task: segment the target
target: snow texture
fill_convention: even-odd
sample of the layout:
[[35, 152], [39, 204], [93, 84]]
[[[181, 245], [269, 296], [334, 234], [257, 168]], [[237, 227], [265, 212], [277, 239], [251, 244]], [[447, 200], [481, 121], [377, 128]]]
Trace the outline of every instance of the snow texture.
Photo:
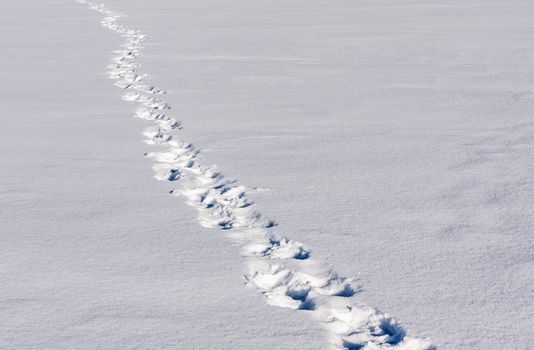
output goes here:
[[311, 252], [299, 242], [292, 241], [285, 237], [277, 237], [269, 229], [277, 224], [272, 220], [262, 220], [262, 216], [256, 210], [253, 202], [247, 199], [245, 187], [225, 177], [213, 166], [203, 165], [199, 158], [199, 151], [192, 144], [179, 141], [171, 131], [181, 124], [169, 114], [172, 107], [163, 100], [153, 96], [165, 94], [163, 90], [143, 83], [144, 74], [140, 72], [140, 67], [136, 60], [139, 56], [148, 35], [118, 23], [123, 14], [107, 9], [104, 5], [77, 0], [104, 15], [102, 25], [125, 38], [120, 50], [116, 50], [108, 71], [109, 78], [115, 80], [115, 85], [127, 91], [123, 96], [123, 100], [135, 102], [139, 105], [134, 113], [135, 117], [151, 121], [153, 125], [145, 130], [146, 143], [163, 147], [163, 150], [147, 153], [147, 157], [155, 161], [154, 170], [156, 179], [166, 181], [178, 181], [181, 186], [171, 192], [186, 199], [187, 203], [197, 209], [199, 222], [203, 227], [229, 231], [228, 236], [243, 246], [243, 256], [247, 258], [249, 273], [243, 278], [264, 295], [270, 305], [305, 311], [325, 325], [329, 331], [332, 349], [409, 349], [414, 350], [435, 349], [430, 341], [406, 336], [405, 330], [389, 315], [380, 313], [367, 305], [356, 304], [348, 299], [357, 293], [356, 281], [339, 276], [334, 272], [322, 269], [321, 264], [311, 259]]
[[107, 0], [106, 6], [86, 3], [96, 12], [69, 0], [6, 1], [0, 13], [3, 113], [0, 119], [3, 141], [0, 196], [0, 349], [363, 349], [531, 349], [534, 308], [533, 163], [534, 2], [524, 0], [329, 0], [197, 0], [191, 3], [172, 0]]

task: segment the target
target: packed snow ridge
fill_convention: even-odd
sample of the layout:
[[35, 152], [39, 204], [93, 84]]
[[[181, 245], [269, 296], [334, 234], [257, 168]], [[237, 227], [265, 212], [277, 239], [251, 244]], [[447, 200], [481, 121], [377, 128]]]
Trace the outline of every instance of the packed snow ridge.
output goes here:
[[213, 166], [202, 165], [198, 150], [191, 144], [177, 140], [173, 131], [180, 128], [180, 122], [170, 115], [171, 106], [160, 97], [167, 92], [144, 83], [145, 75], [140, 72], [140, 65], [135, 61], [140, 54], [147, 35], [117, 23], [124, 15], [107, 9], [105, 5], [77, 0], [104, 15], [101, 25], [124, 37], [124, 43], [116, 50], [108, 71], [109, 77], [115, 81], [115, 85], [126, 91], [122, 99], [138, 104], [133, 116], [152, 122], [145, 130], [146, 143], [159, 146], [159, 150], [145, 154], [154, 161], [155, 178], [164, 181], [176, 182], [177, 188], [171, 192], [175, 196], [183, 198], [198, 211], [199, 222], [204, 227], [224, 230], [227, 236], [242, 246], [242, 254], [247, 263], [248, 272], [244, 277], [246, 284], [255, 287], [265, 298], [270, 305], [305, 311], [326, 327], [332, 349], [365, 349], [431, 350], [436, 348], [430, 340], [407, 336], [405, 331], [394, 318], [366, 305], [356, 303], [351, 299], [358, 291], [355, 279], [341, 277], [311, 257], [311, 251], [302, 244], [274, 233], [275, 221], [263, 219], [252, 202], [246, 197], [247, 188], [225, 177]]

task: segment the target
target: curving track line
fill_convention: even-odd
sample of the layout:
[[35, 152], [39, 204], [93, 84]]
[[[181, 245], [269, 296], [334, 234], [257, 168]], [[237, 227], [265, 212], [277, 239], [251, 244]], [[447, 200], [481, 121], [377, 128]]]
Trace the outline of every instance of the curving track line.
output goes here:
[[230, 238], [240, 244], [248, 269], [244, 277], [246, 284], [255, 287], [271, 305], [305, 311], [323, 325], [327, 331], [332, 349], [364, 349], [431, 350], [436, 348], [430, 340], [406, 336], [406, 331], [392, 317], [366, 305], [355, 303], [352, 297], [359, 291], [355, 280], [339, 276], [311, 257], [311, 251], [301, 243], [276, 235], [273, 228], [276, 224], [271, 220], [264, 220], [251, 201], [246, 196], [247, 188], [223, 176], [215, 167], [202, 164], [198, 149], [191, 144], [179, 141], [173, 131], [180, 128], [180, 123], [170, 115], [171, 106], [160, 97], [167, 92], [144, 83], [145, 75], [140, 72], [140, 66], [136, 61], [148, 36], [117, 22], [126, 15], [106, 9], [105, 5], [92, 3], [84, 0], [76, 0], [103, 14], [101, 25], [125, 38], [124, 42], [115, 54], [108, 68], [109, 78], [115, 80], [115, 85], [125, 90], [123, 99], [137, 104], [134, 116], [152, 122], [143, 132], [146, 137], [145, 143], [165, 149], [145, 154], [152, 159], [156, 180], [176, 182], [177, 188], [170, 193], [185, 199], [187, 203], [197, 209], [199, 222], [202, 226], [222, 230]]

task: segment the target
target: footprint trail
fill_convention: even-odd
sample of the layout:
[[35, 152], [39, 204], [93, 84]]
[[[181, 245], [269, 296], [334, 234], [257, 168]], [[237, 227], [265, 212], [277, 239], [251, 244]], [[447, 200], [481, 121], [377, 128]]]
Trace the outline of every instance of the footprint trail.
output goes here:
[[150, 125], [143, 132], [147, 144], [160, 146], [156, 150], [145, 155], [153, 161], [154, 178], [175, 183], [177, 187], [170, 193], [185, 200], [187, 204], [197, 209], [199, 223], [204, 227], [222, 230], [228, 237], [240, 245], [248, 270], [244, 277], [245, 283], [260, 292], [270, 305], [304, 311], [323, 325], [328, 335], [331, 349], [365, 350], [386, 349], [409, 350], [431, 350], [436, 348], [428, 339], [410, 337], [394, 318], [369, 306], [354, 302], [353, 297], [358, 291], [356, 280], [340, 276], [313, 258], [310, 250], [301, 243], [275, 233], [276, 222], [263, 218], [252, 201], [247, 198], [247, 188], [224, 176], [216, 167], [202, 164], [199, 150], [192, 145], [177, 139], [176, 132], [182, 125], [171, 115], [172, 107], [161, 97], [167, 92], [144, 82], [147, 76], [140, 71], [140, 65], [135, 61], [140, 55], [147, 35], [118, 23], [125, 15], [109, 10], [102, 4], [97, 4], [82, 0], [76, 0], [103, 15], [102, 26], [120, 35], [125, 40], [119, 49], [115, 51], [107, 72], [109, 78], [115, 81], [115, 85], [124, 90], [123, 99], [136, 104], [134, 117], [149, 121]]

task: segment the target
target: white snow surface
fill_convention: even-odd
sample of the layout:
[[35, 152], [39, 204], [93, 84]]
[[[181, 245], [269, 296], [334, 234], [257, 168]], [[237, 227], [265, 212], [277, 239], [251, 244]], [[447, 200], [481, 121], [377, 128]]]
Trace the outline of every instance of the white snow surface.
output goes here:
[[526, 1], [330, 1], [197, 1], [193, 2], [109, 0], [104, 8], [57, 0], [8, 2], [1, 14], [4, 112], [1, 119], [4, 146], [1, 163], [0, 328], [0, 349], [172, 348], [177, 349], [293, 349], [366, 348], [431, 349], [435, 343], [439, 349], [530, 349], [533, 340], [534, 256], [532, 230], [533, 107], [534, 5]]

